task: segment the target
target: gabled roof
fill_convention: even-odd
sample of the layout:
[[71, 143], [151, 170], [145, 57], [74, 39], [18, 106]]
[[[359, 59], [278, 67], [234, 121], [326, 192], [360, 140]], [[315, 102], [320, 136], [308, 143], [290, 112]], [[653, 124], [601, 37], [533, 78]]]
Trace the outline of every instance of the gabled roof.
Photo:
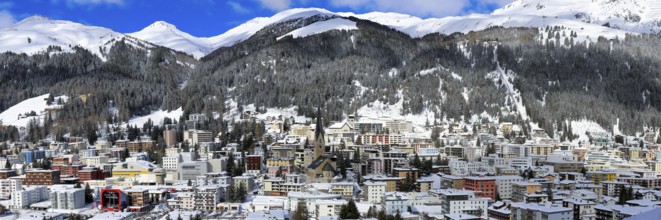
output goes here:
[[310, 169], [315, 169], [319, 167], [327, 158], [325, 156], [321, 156], [316, 159], [317, 160], [312, 161], [308, 167]]
[[323, 169], [323, 171], [330, 171], [334, 172], [335, 171], [333, 167], [328, 163], [327, 162]]

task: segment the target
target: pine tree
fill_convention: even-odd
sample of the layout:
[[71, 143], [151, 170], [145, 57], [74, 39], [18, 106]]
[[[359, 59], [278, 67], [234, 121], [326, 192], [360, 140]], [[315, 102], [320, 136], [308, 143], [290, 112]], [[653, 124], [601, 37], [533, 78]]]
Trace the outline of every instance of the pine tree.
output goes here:
[[11, 169], [12, 165], [11, 167], [11, 164], [7, 158], [5, 165], [5, 169]]
[[627, 190], [624, 185], [620, 185], [620, 192], [618, 198], [618, 204], [620, 205], [624, 205], [626, 201], [627, 194]]
[[92, 203], [94, 198], [93, 197], [93, 191], [90, 187], [88, 183], [86, 183], [85, 190], [85, 202], [88, 203]]
[[245, 183], [241, 183], [238, 188], [235, 195], [235, 202], [244, 202], [246, 198], [247, 193], [248, 193], [245, 185], [243, 184]]
[[294, 213], [292, 217], [292, 220], [307, 220], [308, 218], [307, 214], [308, 212], [304, 202], [300, 201], [297, 205], [296, 211]]
[[340, 219], [360, 219], [360, 214], [356, 205], [352, 198], [350, 199], [348, 203], [346, 205], [342, 205], [341, 207], [340, 214]]

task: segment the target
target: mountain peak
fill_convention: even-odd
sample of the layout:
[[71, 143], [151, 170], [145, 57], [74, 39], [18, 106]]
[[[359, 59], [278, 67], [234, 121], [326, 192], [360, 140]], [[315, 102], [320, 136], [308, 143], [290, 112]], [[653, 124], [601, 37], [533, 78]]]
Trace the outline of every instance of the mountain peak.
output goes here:
[[166, 30], [178, 30], [176, 26], [167, 22], [163, 21], [157, 21], [155, 22], [144, 29], [149, 29]]
[[26, 18], [17, 23], [18, 24], [26, 23], [39, 22], [46, 22], [51, 21], [53, 20], [49, 18], [44, 16], [39, 15], [35, 15]]

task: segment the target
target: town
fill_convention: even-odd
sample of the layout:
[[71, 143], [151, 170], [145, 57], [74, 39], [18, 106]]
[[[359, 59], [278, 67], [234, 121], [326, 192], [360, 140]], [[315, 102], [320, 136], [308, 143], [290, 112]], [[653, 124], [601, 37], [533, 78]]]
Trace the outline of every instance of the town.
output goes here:
[[[126, 127], [95, 137], [68, 137], [61, 141], [42, 139], [35, 144], [23, 141], [5, 143], [0, 160], [0, 214], [13, 219], [276, 219], [396, 219], [462, 219], [566, 219], [599, 220], [625, 219], [645, 212], [659, 212], [661, 204], [661, 159], [658, 155], [658, 134], [652, 129], [637, 138], [604, 132], [585, 131], [589, 141], [575, 141], [579, 136], [561, 127], [553, 139], [542, 129], [525, 130], [528, 126], [510, 122], [465, 124], [461, 123], [435, 122], [419, 126], [404, 118], [347, 116], [345, 121], [324, 124], [321, 117], [300, 119], [292, 116], [274, 115], [257, 119], [256, 112], [245, 111], [229, 134], [218, 134], [203, 129], [211, 118], [204, 114], [191, 114], [179, 124], [169, 119], [158, 122], [148, 121], [142, 128]], [[222, 140], [229, 136], [239, 137], [240, 142], [232, 143]], [[118, 135], [125, 138], [107, 140]]]

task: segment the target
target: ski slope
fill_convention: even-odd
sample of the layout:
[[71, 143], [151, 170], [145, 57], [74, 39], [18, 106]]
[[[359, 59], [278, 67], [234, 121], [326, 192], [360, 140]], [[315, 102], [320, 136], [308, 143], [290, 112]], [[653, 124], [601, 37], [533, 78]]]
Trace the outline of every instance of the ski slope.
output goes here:
[[342, 18], [336, 18], [328, 20], [317, 22], [299, 29], [295, 30], [284, 35], [276, 39], [279, 40], [286, 36], [291, 36], [294, 38], [299, 38], [320, 33], [326, 32], [332, 30], [354, 30], [358, 29], [356, 25], [356, 22], [352, 21]]
[[181, 107], [176, 110], [170, 111], [165, 111], [161, 110], [155, 111], [148, 115], [137, 117], [131, 118], [128, 123], [129, 125], [141, 127], [147, 122], [150, 120], [156, 125], [157, 124], [161, 124], [164, 118], [169, 118], [175, 120], [179, 120], [180, 118], [183, 114], [183, 110]]
[[[0, 119], [3, 125], [10, 125], [18, 127], [27, 127], [27, 126], [31, 120], [43, 120], [46, 116], [43, 111], [48, 107], [53, 108], [58, 108], [62, 106], [58, 105], [54, 105], [48, 106], [46, 100], [50, 94], [45, 94], [40, 96], [27, 99], [9, 108], [0, 114]], [[34, 111], [38, 116], [25, 117], [23, 116], [32, 111]], [[61, 98], [65, 103], [68, 99], [67, 96], [54, 97], [55, 101]]]
[[74, 46], [79, 46], [87, 49], [98, 56], [103, 57], [99, 49], [101, 47], [105, 47], [107, 43], [114, 39], [123, 37], [125, 35], [106, 28], [93, 26], [88, 26], [81, 24], [68, 21], [54, 20], [39, 16], [32, 16], [21, 21], [9, 27], [0, 30], [0, 52], [13, 51], [11, 52], [33, 54], [41, 52], [45, 52], [48, 47], [52, 45], [61, 47], [64, 52], [72, 52]]

